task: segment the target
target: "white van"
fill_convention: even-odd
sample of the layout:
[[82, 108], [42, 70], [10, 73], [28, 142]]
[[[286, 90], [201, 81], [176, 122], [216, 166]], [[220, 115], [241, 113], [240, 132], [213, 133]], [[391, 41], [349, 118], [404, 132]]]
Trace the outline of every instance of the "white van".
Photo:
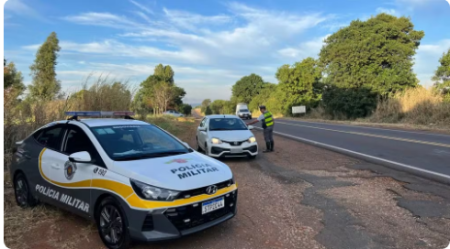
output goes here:
[[239, 118], [250, 119], [252, 118], [252, 115], [248, 108], [247, 104], [245, 103], [238, 103], [236, 109], [236, 116], [241, 117]]

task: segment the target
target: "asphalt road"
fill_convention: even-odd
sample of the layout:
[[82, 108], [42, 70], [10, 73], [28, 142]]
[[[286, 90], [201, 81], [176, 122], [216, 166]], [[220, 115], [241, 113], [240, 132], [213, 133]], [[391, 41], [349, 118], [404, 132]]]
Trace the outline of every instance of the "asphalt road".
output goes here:
[[360, 154], [365, 155], [379, 161], [389, 161], [408, 166], [419, 173], [428, 174], [427, 176], [434, 174], [446, 177], [450, 180], [450, 135], [423, 132], [407, 131], [367, 127], [346, 125], [293, 120], [279, 119], [275, 121], [275, 132], [282, 133], [289, 136], [301, 138], [351, 151]]

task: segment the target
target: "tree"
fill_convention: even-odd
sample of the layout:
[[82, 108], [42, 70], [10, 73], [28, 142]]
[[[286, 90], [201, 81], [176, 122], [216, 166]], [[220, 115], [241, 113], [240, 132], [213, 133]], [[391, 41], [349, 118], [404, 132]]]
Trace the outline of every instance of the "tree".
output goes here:
[[297, 105], [304, 105], [309, 108], [316, 107], [321, 95], [317, 88], [318, 88], [322, 73], [318, 65], [317, 61], [310, 57], [296, 63], [293, 66], [285, 65], [279, 68], [276, 74], [277, 79], [279, 80], [278, 89], [278, 96], [279, 100], [282, 104], [281, 106], [283, 114], [291, 114], [291, 107]]
[[34, 99], [39, 100], [46, 101], [51, 100], [57, 98], [61, 88], [60, 83], [56, 78], [55, 66], [57, 65], [57, 60], [58, 54], [57, 54], [60, 50], [59, 41], [55, 32], [52, 32], [47, 38], [47, 40], [42, 44], [37, 53], [34, 62], [30, 67], [32, 79], [32, 83], [29, 87], [29, 96]]
[[366, 21], [355, 20], [349, 26], [338, 31], [326, 39], [325, 44], [320, 53], [320, 59], [324, 67], [327, 78], [327, 82], [342, 87], [366, 87], [379, 94], [385, 96], [392, 95], [409, 87], [415, 87], [418, 83], [416, 76], [412, 71], [413, 59], [420, 42], [424, 35], [424, 31], [416, 31], [410, 19], [403, 17], [398, 18], [387, 14], [382, 13]]
[[201, 106], [201, 111], [204, 112], [205, 112], [207, 107], [211, 104], [211, 99], [206, 99], [202, 101]]
[[175, 86], [173, 86], [172, 91], [171, 102], [169, 106], [170, 107], [174, 109], [176, 109], [180, 108], [183, 103], [182, 99], [186, 94], [185, 90], [183, 88]]
[[154, 73], [153, 75], [158, 76], [160, 80], [168, 83], [171, 85], [175, 84], [174, 83], [174, 74], [175, 74], [170, 65], [163, 66], [162, 64], [158, 64], [155, 68]]
[[435, 82], [434, 86], [436, 90], [437, 90], [443, 95], [445, 100], [450, 102], [450, 48], [447, 52], [447, 53], [442, 54], [444, 55], [439, 59], [440, 65], [436, 71], [434, 76], [433, 79]]
[[[414, 30], [414, 26], [410, 19], [405, 17], [399, 18], [383, 13], [364, 21], [357, 20], [352, 22], [349, 26], [341, 29], [327, 38], [320, 54], [320, 61], [326, 75], [325, 83], [344, 89], [367, 89], [358, 93], [373, 93], [385, 97], [392, 96], [396, 93], [418, 85], [418, 81], [412, 69], [414, 56], [421, 40], [424, 36], [424, 32]], [[342, 101], [352, 101], [345, 97]], [[362, 111], [356, 113], [366, 113]], [[373, 106], [372, 102], [369, 106]]]
[[207, 106], [205, 111], [205, 115], [209, 115], [213, 114], [211, 109], [210, 106]]
[[164, 66], [160, 64], [155, 67], [154, 74], [150, 76], [140, 84], [140, 88], [135, 97], [133, 104], [134, 109], [141, 113], [145, 113], [152, 110], [154, 114], [160, 114], [169, 108], [178, 109], [182, 103], [182, 99], [186, 93], [184, 89], [176, 86], [173, 79], [174, 73], [170, 65]]
[[15, 68], [15, 63], [11, 62], [7, 64], [7, 60], [4, 60], [4, 89], [7, 89], [11, 87], [15, 89], [21, 93], [25, 90], [25, 87], [23, 83], [23, 78], [21, 72], [19, 71]]
[[212, 102], [209, 107], [210, 107], [212, 112], [216, 114], [229, 114], [228, 112], [227, 105], [227, 101], [223, 100], [216, 100]]
[[249, 108], [251, 112], [252, 111], [258, 110], [258, 107], [261, 105], [267, 105], [270, 98], [276, 92], [277, 86], [276, 84], [268, 83], [264, 83], [261, 91], [260, 94], [253, 97], [249, 104]]
[[242, 78], [235, 83], [232, 88], [232, 96], [236, 98], [237, 102], [241, 102], [250, 103], [253, 97], [258, 96], [261, 91], [263, 87], [263, 80], [260, 76], [255, 74], [250, 74], [252, 75], [242, 77]]
[[188, 104], [182, 104], [180, 107], [180, 112], [184, 114], [185, 115], [191, 115], [192, 110], [192, 106]]

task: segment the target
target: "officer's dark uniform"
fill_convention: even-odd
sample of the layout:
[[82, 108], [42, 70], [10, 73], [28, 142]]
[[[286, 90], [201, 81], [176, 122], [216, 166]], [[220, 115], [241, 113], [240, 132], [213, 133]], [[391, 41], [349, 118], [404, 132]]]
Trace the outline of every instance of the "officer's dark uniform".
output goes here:
[[263, 113], [264, 117], [264, 119], [260, 122], [262, 122], [262, 126], [264, 130], [264, 137], [266, 144], [266, 151], [262, 151], [264, 152], [273, 151], [274, 149], [273, 131], [274, 125], [274, 120], [272, 114], [268, 111], [267, 111]]

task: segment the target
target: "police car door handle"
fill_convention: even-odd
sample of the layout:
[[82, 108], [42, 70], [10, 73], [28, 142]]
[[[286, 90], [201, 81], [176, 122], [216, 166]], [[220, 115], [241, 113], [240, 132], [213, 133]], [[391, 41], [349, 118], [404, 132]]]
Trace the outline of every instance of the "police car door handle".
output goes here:
[[54, 163], [50, 165], [52, 166], [51, 167], [54, 169], [60, 169], [61, 168], [58, 164]]

